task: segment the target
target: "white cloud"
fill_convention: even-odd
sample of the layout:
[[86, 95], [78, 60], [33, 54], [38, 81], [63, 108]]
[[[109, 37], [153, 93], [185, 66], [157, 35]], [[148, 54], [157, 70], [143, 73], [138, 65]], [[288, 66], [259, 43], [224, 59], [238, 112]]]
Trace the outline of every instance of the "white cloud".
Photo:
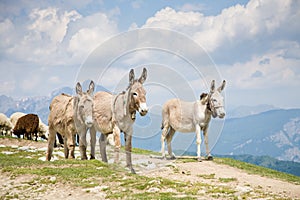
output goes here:
[[28, 29], [32, 31], [37, 32], [40, 34], [44, 33], [49, 36], [51, 41], [55, 43], [61, 43], [67, 31], [68, 25], [71, 21], [75, 21], [81, 17], [80, 13], [79, 15], [75, 10], [69, 11], [62, 12], [61, 14], [57, 8], [49, 7], [51, 8], [43, 9], [33, 9], [29, 16], [32, 21], [33, 19], [33, 23], [28, 26]]
[[169, 7], [167, 7], [157, 12], [154, 17], [149, 18], [144, 26], [145, 27], [158, 27], [162, 28], [180, 30], [185, 29], [184, 32], [187, 33], [191, 28], [199, 26], [202, 22], [203, 18], [203, 14], [196, 12], [180, 12], [182, 11], [177, 12], [173, 9]]
[[0, 22], [0, 35], [1, 39], [0, 48], [1, 49], [9, 48], [13, 42], [13, 37], [15, 30], [14, 25], [10, 19], [5, 19], [4, 21]]
[[213, 52], [219, 47], [229, 42], [234, 43], [239, 41], [255, 39], [255, 37], [259, 37], [272, 34], [283, 26], [287, 28], [285, 24], [290, 24], [290, 26], [299, 28], [296, 17], [300, 18], [300, 9], [295, 9], [300, 6], [298, 1], [289, 1], [281, 0], [275, 2], [271, 0], [264, 1], [252, 0], [245, 6], [239, 5], [240, 4], [224, 9], [218, 16], [205, 16], [199, 12], [188, 12], [176, 11], [169, 7], [167, 7], [157, 12], [154, 17], [149, 18], [144, 26], [145, 27], [158, 27], [177, 30], [185, 33], [191, 36], [200, 44], [205, 47], [208, 51]]
[[231, 86], [234, 88], [243, 89], [270, 89], [278, 87], [284, 87], [295, 86], [300, 85], [300, 71], [297, 69], [300, 64], [299, 59], [291, 58], [285, 58], [285, 49], [274, 52], [268, 53], [264, 55], [258, 56], [253, 57], [251, 60], [244, 63], [237, 63], [232, 66], [227, 67], [223, 67], [221, 71], [224, 77], [231, 82]]
[[[300, 47], [299, 41], [300, 27], [297, 19], [300, 19], [300, 1], [290, 1], [280, 0], [275, 2], [271, 0], [262, 1], [256, 0], [251, 0], [245, 5], [237, 5], [223, 9], [221, 13], [215, 16], [205, 16], [199, 12], [191, 11], [192, 9], [180, 9], [184, 11], [176, 11], [175, 9], [168, 7], [159, 11], [152, 17], [147, 20], [144, 27], [160, 27], [180, 31], [190, 36], [213, 56], [218, 56], [222, 58], [218, 60], [222, 74], [230, 83], [234, 88], [243, 89], [250, 89], [267, 88], [295, 86], [300, 84], [300, 70], [296, 67], [300, 65], [299, 57]], [[232, 65], [222, 66], [222, 62], [228, 62]], [[187, 8], [191, 6], [187, 4]]]
[[1, 82], [4, 87], [0, 88], [1, 93], [10, 95], [14, 94], [18, 96], [45, 93], [49, 93], [53, 88], [60, 87], [61, 84], [67, 84], [74, 81], [77, 69], [91, 51], [105, 40], [118, 32], [117, 23], [112, 19], [121, 12], [116, 8], [104, 13], [95, 13], [91, 15], [82, 15], [69, 4], [68, 6], [56, 6], [59, 4], [51, 4], [51, 6], [40, 4], [39, 6], [31, 4], [22, 11], [18, 9], [12, 14], [7, 13], [0, 18], [0, 36], [2, 40], [0, 44], [0, 51], [2, 59], [1, 67], [5, 68], [6, 73], [6, 77], [1, 79]]
[[6, 46], [2, 48], [8, 59], [17, 59], [23, 62], [32, 62], [42, 64], [52, 65], [62, 60], [60, 50], [61, 44], [66, 34], [69, 22], [77, 20], [81, 16], [75, 11], [62, 11], [57, 8], [50, 7], [43, 9], [32, 9], [28, 15], [22, 17], [24, 18], [28, 17], [28, 20], [23, 24], [18, 24], [18, 20], [12, 21], [6, 19], [0, 24], [6, 27], [2, 30], [1, 37], [6, 39]]
[[76, 30], [70, 37], [69, 44], [67, 50], [72, 54], [72, 58], [78, 62], [82, 62], [85, 57], [93, 50], [103, 42], [113, 35], [118, 32], [117, 26], [115, 22], [109, 19], [107, 15], [103, 13], [97, 13], [90, 16], [85, 17], [78, 21], [78, 24], [74, 25]]

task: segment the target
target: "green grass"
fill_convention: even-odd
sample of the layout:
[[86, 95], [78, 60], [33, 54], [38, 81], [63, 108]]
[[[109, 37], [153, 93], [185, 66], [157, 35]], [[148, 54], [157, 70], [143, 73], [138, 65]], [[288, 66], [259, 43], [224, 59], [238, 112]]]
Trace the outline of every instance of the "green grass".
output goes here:
[[199, 177], [206, 179], [215, 179], [215, 174], [213, 173], [211, 174], [202, 174], [196, 175]]
[[[179, 195], [184, 194], [184, 197], [194, 198], [191, 193], [181, 190], [181, 188], [192, 188], [192, 184], [182, 182], [174, 181], [160, 177], [156, 178], [150, 178], [129, 173], [122, 167], [118, 165], [104, 163], [98, 160], [87, 160], [85, 161], [72, 159], [65, 160], [65, 159], [48, 162], [38, 160], [39, 157], [45, 156], [43, 152], [29, 152], [8, 147], [1, 147], [0, 150], [0, 173], [5, 173], [12, 179], [22, 175], [33, 175], [32, 181], [26, 182], [26, 186], [17, 189], [22, 190], [26, 189], [25, 187], [33, 187], [33, 189], [40, 184], [55, 184], [58, 182], [65, 184], [69, 184], [75, 187], [87, 188], [88, 193], [88, 188], [92, 188], [96, 186], [108, 186], [103, 191], [107, 194], [107, 198], [115, 199], [125, 197], [136, 199], [142, 198], [147, 199], [170, 199], [175, 198]], [[19, 194], [14, 194], [8, 193], [4, 199], [8, 199], [16, 197]], [[149, 192], [147, 191], [152, 188], [158, 188], [160, 192]], [[172, 189], [172, 192], [165, 192], [166, 189]], [[12, 152], [12, 154], [3, 154], [2, 152]], [[140, 153], [146, 152], [143, 150], [136, 150]], [[51, 177], [55, 177], [54, 181], [49, 180]], [[145, 151], [151, 154], [153, 152]]]
[[[47, 162], [38, 160], [43, 154], [36, 156], [37, 152], [29, 152], [6, 147], [4, 148], [0, 148], [0, 172], [9, 175], [12, 179], [22, 175], [34, 175], [33, 179], [29, 180], [23, 188], [19, 188], [19, 190], [24, 190], [24, 187], [32, 187], [33, 190], [37, 189], [39, 184], [55, 184], [59, 182], [65, 184], [70, 184], [76, 187], [87, 188], [86, 192], [88, 193], [90, 188], [101, 185], [107, 186], [103, 191], [107, 194], [106, 198], [116, 199], [126, 197], [134, 199], [172, 199], [176, 198], [183, 199], [196, 199], [199, 194], [198, 192], [202, 190], [209, 191], [210, 194], [217, 194], [224, 190], [223, 194], [230, 194], [225, 187], [213, 187], [209, 184], [195, 183], [176, 181], [160, 177], [152, 178], [128, 173], [123, 167], [113, 164], [109, 164], [96, 160], [88, 160], [84, 161], [78, 160], [66, 160], [64, 159], [51, 162]], [[5, 197], [7, 199], [16, 197], [19, 195], [8, 193]], [[4, 151], [9, 152], [13, 152], [13, 154], [3, 154]], [[156, 192], [150, 192], [153, 188], [160, 191]], [[49, 178], [55, 177], [54, 181]]]
[[[132, 174], [125, 170], [123, 166], [104, 163], [98, 160], [69, 160], [62, 159], [51, 162], [47, 162], [39, 160], [40, 157], [45, 156], [45, 152], [29, 152], [7, 147], [0, 147], [0, 168], [0, 173], [4, 173], [13, 180], [17, 177], [23, 175], [31, 175], [32, 179], [27, 182], [25, 187], [37, 188], [39, 184], [46, 184], [50, 185], [60, 183], [71, 185], [75, 187], [85, 188], [88, 194], [90, 188], [97, 186], [105, 186], [102, 192], [105, 192], [106, 198], [113, 199], [121, 199], [125, 197], [132, 199], [196, 199], [203, 194], [212, 198], [236, 199], [235, 191], [230, 188], [226, 187], [226, 184], [216, 186], [200, 182], [178, 181], [168, 179], [168, 177], [158, 177], [152, 178], [140, 175]], [[299, 184], [300, 178], [264, 168], [231, 159], [223, 158], [215, 158], [213, 162], [229, 165], [244, 170], [248, 172], [279, 179], [285, 180]], [[221, 178], [217, 179], [214, 174], [203, 175], [196, 175], [206, 179], [213, 179], [222, 183], [226, 183], [237, 180], [233, 178]], [[11, 194], [8, 190], [3, 199], [17, 198], [21, 198], [22, 192]], [[135, 148], [132, 152], [142, 154], [153, 155], [155, 152]], [[174, 171], [180, 172], [175, 164]], [[1, 152], [12, 152], [12, 154], [5, 154]], [[151, 189], [156, 189], [158, 192], [151, 192]], [[51, 180], [54, 176], [55, 180]], [[265, 195], [262, 192], [261, 196]]]
[[[146, 155], [161, 155], [161, 153], [148, 150], [136, 148], [132, 148], [132, 153]], [[125, 151], [125, 149], [123, 146], [122, 149], [123, 150]]]
[[219, 178], [219, 181], [225, 183], [237, 181], [237, 179], [235, 178]]
[[299, 185], [300, 183], [300, 177], [285, 173], [274, 170], [267, 168], [262, 167], [255, 165], [249, 163], [243, 162], [229, 158], [214, 158], [214, 162], [221, 164], [225, 164], [236, 168], [241, 169], [251, 174], [256, 174], [267, 177], [272, 178], [280, 179], [281, 180], [286, 181]]

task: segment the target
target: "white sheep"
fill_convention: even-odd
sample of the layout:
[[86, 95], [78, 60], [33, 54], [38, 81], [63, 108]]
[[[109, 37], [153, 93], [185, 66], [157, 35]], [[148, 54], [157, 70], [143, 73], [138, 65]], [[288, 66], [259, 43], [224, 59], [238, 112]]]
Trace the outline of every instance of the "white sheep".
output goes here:
[[42, 121], [39, 117], [39, 125], [38, 136], [43, 139], [48, 140], [48, 136], [49, 134], [48, 130], [48, 126], [42, 122]]
[[26, 115], [25, 113], [20, 112], [17, 112], [13, 113], [10, 117], [10, 122], [12, 123], [13, 127], [15, 126], [19, 118]]
[[13, 127], [13, 126], [9, 119], [5, 114], [1, 113], [0, 114], [0, 134], [3, 135], [11, 135], [11, 131]]

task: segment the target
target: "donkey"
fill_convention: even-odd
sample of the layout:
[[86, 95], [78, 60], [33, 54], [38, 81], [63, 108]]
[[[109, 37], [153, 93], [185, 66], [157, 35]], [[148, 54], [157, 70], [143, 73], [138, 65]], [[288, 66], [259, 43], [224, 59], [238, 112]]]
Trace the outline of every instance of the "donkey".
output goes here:
[[91, 135], [95, 135], [97, 131], [101, 132], [100, 141], [99, 139], [100, 147], [100, 152], [102, 161], [107, 162], [106, 148], [106, 144], [107, 136], [112, 133], [114, 138], [115, 144], [115, 157], [114, 161], [115, 163], [119, 161], [119, 152], [121, 147], [120, 134], [122, 131], [124, 134], [125, 142], [126, 160], [126, 164], [133, 174], [135, 171], [132, 166], [132, 159], [131, 157], [132, 145], [133, 123], [135, 122], [136, 112], [137, 110], [141, 116], [145, 116], [148, 112], [148, 108], [146, 102], [146, 92], [143, 86], [147, 76], [147, 71], [145, 67], [139, 79], [135, 79], [134, 71], [135, 70], [131, 69], [129, 75], [129, 85], [126, 91], [121, 92], [117, 96], [107, 92], [99, 92], [95, 94], [94, 99], [94, 118], [95, 124], [90, 130]]
[[162, 157], [166, 159], [165, 152], [165, 139], [167, 139], [168, 153], [172, 159], [175, 159], [175, 155], [172, 153], [171, 142], [176, 130], [183, 133], [196, 132], [197, 153], [197, 157], [200, 162], [201, 160], [201, 148], [200, 150], [201, 138], [200, 132], [202, 129], [203, 133], [206, 147], [206, 152], [208, 160], [212, 160], [213, 158], [210, 153], [208, 142], [208, 128], [211, 117], [216, 118], [216, 117], [223, 118], [225, 117], [224, 102], [223, 97], [221, 93], [225, 86], [225, 79], [221, 86], [215, 91], [215, 83], [214, 79], [211, 83], [210, 94], [202, 93], [199, 100], [194, 102], [186, 102], [179, 99], [172, 99], [168, 101], [163, 105], [162, 114], [162, 122], [161, 149]]
[[[93, 125], [93, 94], [95, 85], [92, 80], [89, 85], [87, 92], [82, 92], [82, 88], [79, 81], [76, 86], [76, 90], [77, 96], [72, 97], [72, 96], [65, 94], [61, 94], [55, 97], [52, 101], [50, 105], [50, 113], [48, 119], [49, 129], [48, 148], [46, 158], [49, 162], [52, 156], [54, 144], [56, 137], [57, 132], [62, 135], [64, 139], [64, 150], [65, 158], [75, 158], [74, 154], [75, 146], [75, 134], [78, 133], [80, 138], [79, 143], [80, 153], [83, 160], [87, 159], [86, 150], [87, 146], [86, 137], [87, 130]], [[91, 159], [95, 159], [95, 147], [91, 147]]]

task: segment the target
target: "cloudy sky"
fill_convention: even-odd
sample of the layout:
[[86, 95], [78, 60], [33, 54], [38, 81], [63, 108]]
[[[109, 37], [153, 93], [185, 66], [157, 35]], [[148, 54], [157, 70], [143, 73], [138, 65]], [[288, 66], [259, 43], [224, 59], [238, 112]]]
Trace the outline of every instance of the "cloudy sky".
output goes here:
[[[222, 78], [227, 80], [225, 91], [227, 106], [268, 104], [285, 108], [300, 107], [300, 0], [246, 0], [218, 1], [213, 0], [195, 1], [145, 1], [141, 0], [131, 1], [122, 0], [116, 1], [91, 1], [87, 0], [73, 1], [53, 1], [1, 0], [0, 5], [0, 68], [1, 72], [0, 85], [0, 95], [7, 95], [15, 98], [48, 95], [55, 89], [65, 86], [73, 87], [76, 80], [93, 79], [99, 84], [111, 90], [117, 89], [121, 79], [126, 82], [129, 69], [136, 68], [136, 76], [140, 76], [142, 66], [147, 65], [148, 75], [147, 96], [162, 97], [165, 90], [173, 94], [188, 88], [196, 94], [208, 89], [211, 79], [216, 79], [219, 85]], [[158, 99], [153, 105], [166, 99]], [[184, 98], [184, 94], [176, 95]]]

